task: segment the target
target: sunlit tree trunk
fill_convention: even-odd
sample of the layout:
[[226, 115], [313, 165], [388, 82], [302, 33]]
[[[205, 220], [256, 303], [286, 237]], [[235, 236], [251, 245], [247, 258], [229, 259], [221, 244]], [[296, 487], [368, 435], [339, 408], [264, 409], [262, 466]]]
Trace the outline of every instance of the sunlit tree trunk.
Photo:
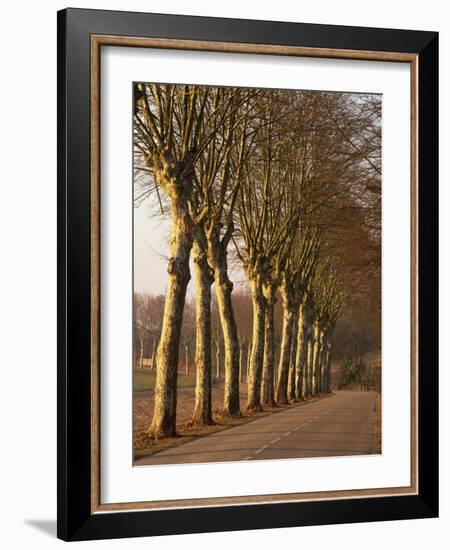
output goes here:
[[288, 386], [288, 401], [297, 401], [296, 392], [296, 358], [298, 343], [297, 337], [298, 333], [297, 329], [298, 327], [298, 307], [295, 308], [293, 315], [292, 329], [292, 333], [291, 352], [289, 369]]
[[266, 286], [264, 292], [266, 299], [266, 304], [265, 325], [263, 370], [262, 391], [262, 404], [271, 407], [275, 407], [274, 382], [275, 354], [274, 316], [274, 305], [276, 301], [275, 296], [275, 289], [271, 286]]
[[320, 395], [322, 392], [322, 361], [321, 363], [322, 355], [321, 332], [319, 327], [317, 338], [316, 353], [316, 381], [317, 395]]
[[313, 358], [314, 344], [312, 335], [309, 330], [307, 341], [307, 362], [306, 366], [305, 389], [306, 398], [310, 398], [312, 395], [312, 388], [313, 366]]
[[319, 360], [319, 370], [320, 374], [319, 383], [319, 393], [321, 394], [326, 393], [326, 373], [325, 350], [325, 335], [324, 330], [320, 331]]
[[248, 382], [247, 410], [250, 412], [258, 412], [262, 410], [261, 399], [261, 379], [263, 362], [264, 348], [265, 304], [266, 301], [262, 289], [262, 283], [258, 279], [249, 281], [252, 291], [253, 313], [252, 348], [251, 352]]
[[179, 198], [175, 195], [172, 199], [172, 226], [169, 244], [168, 282], [165, 300], [164, 312], [161, 335], [156, 358], [156, 378], [154, 411], [150, 431], [151, 436], [156, 438], [176, 436], [176, 416], [178, 365], [181, 329], [187, 285], [190, 279], [189, 259], [193, 241], [192, 228], [192, 221], [188, 212], [187, 201]]
[[216, 344], [216, 378], [220, 380], [221, 375], [220, 362], [220, 341], [219, 334], [217, 331], [215, 340]]
[[223, 332], [224, 346], [224, 359], [225, 381], [224, 391], [223, 414], [229, 416], [235, 416], [240, 414], [239, 399], [239, 346], [237, 334], [237, 328], [234, 315], [231, 298], [232, 286], [231, 282], [217, 284], [217, 276], [216, 279], [216, 293]]
[[277, 377], [277, 366], [279, 363], [279, 341], [278, 343], [276, 338], [275, 345], [274, 365], [274, 375], [273, 380], [274, 388], [276, 387]]
[[297, 400], [301, 400], [305, 398], [305, 393], [303, 387], [303, 382], [305, 378], [306, 362], [307, 347], [304, 313], [304, 306], [302, 302], [299, 307], [299, 310], [296, 339], [297, 343], [295, 361], [295, 396]]
[[325, 360], [326, 386], [325, 390], [328, 394], [331, 390], [331, 354], [329, 337], [327, 334], [326, 339]]
[[227, 248], [228, 240], [220, 240], [219, 228], [215, 228], [212, 232], [208, 234], [208, 260], [214, 272], [215, 289], [224, 342], [224, 359], [225, 379], [223, 409], [222, 413], [226, 416], [240, 416], [239, 389], [239, 346], [237, 329], [231, 297], [233, 288], [233, 284], [228, 277]]
[[282, 337], [276, 389], [276, 402], [279, 404], [288, 404], [288, 393], [287, 395], [289, 369], [291, 353], [293, 318], [294, 316], [291, 292], [290, 288], [283, 282], [280, 287], [280, 291], [283, 302], [283, 320]]
[[312, 395], [317, 397], [319, 389], [319, 358], [320, 342], [319, 327], [317, 322], [318, 321], [314, 322], [313, 335], [313, 347], [312, 370]]
[[206, 245], [202, 239], [195, 239], [193, 247], [193, 258], [195, 278], [196, 322], [196, 345], [195, 360], [196, 374], [195, 405], [191, 424], [198, 425], [207, 425], [213, 423], [212, 414], [211, 386], [212, 382], [211, 337], [211, 287], [213, 280], [212, 272], [208, 263], [205, 249]]

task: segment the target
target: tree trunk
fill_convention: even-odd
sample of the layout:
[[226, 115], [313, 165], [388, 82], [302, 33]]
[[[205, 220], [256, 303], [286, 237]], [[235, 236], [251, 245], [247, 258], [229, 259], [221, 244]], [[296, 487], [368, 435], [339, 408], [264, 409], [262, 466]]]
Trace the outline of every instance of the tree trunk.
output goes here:
[[195, 359], [196, 375], [195, 404], [192, 419], [192, 425], [208, 425], [213, 424], [212, 411], [211, 384], [212, 371], [211, 348], [211, 287], [213, 280], [212, 273], [207, 261], [205, 250], [200, 241], [195, 239], [193, 249], [193, 258], [195, 277], [196, 321], [196, 346]]
[[273, 380], [274, 388], [276, 387], [277, 379], [277, 366], [279, 363], [279, 343], [276, 338], [275, 342], [275, 346], [274, 363], [274, 375]]
[[242, 343], [240, 343], [239, 350], [239, 378], [240, 382], [243, 382], [243, 347]]
[[188, 346], [189, 345], [185, 344], [185, 374], [188, 375], [189, 373], [189, 351]]
[[283, 320], [282, 337], [278, 373], [276, 392], [276, 402], [279, 404], [288, 404], [288, 393], [287, 395], [289, 369], [291, 354], [292, 333], [293, 319], [293, 310], [292, 299], [290, 291], [286, 284], [282, 284], [280, 290], [283, 302]]
[[181, 329], [187, 285], [190, 279], [189, 258], [192, 245], [192, 221], [188, 212], [187, 201], [172, 200], [172, 226], [169, 245], [168, 279], [161, 335], [157, 351], [156, 364], [156, 380], [154, 409], [152, 421], [149, 431], [151, 436], [155, 438], [172, 437], [176, 435], [176, 416], [178, 365]]
[[216, 378], [219, 379], [220, 379], [221, 375], [220, 362], [220, 348], [219, 339], [217, 339], [216, 342]]
[[326, 342], [326, 354], [325, 358], [326, 368], [326, 391], [328, 394], [331, 390], [331, 348], [329, 338], [327, 335]]
[[319, 393], [322, 394], [326, 393], [326, 374], [325, 351], [325, 336], [324, 331], [320, 331], [320, 336], [319, 361], [320, 376], [319, 383]]
[[142, 337], [140, 340], [140, 353], [139, 364], [139, 368], [141, 369], [143, 368], [144, 352], [144, 340]]
[[215, 290], [218, 304], [219, 313], [223, 335], [224, 347], [224, 357], [225, 379], [223, 410], [223, 416], [240, 416], [239, 392], [239, 346], [236, 323], [233, 309], [231, 296], [233, 288], [233, 284], [228, 277], [227, 250], [228, 241], [220, 240], [220, 228], [213, 228], [208, 234], [208, 260], [214, 271]]
[[305, 378], [307, 349], [306, 332], [304, 324], [305, 322], [304, 313], [304, 306], [302, 302], [299, 307], [299, 312], [298, 319], [296, 341], [297, 339], [297, 346], [295, 360], [295, 395], [297, 400], [301, 400], [305, 398], [304, 386], [303, 382]]
[[318, 386], [319, 382], [318, 377], [319, 379], [319, 358], [320, 340], [318, 323], [316, 322], [314, 323], [313, 344], [313, 350], [312, 373], [312, 395], [317, 397], [319, 388]]
[[307, 358], [306, 365], [305, 388], [305, 393], [307, 398], [311, 398], [312, 394], [312, 383], [313, 361], [313, 354], [314, 346], [313, 339], [311, 333], [309, 333], [307, 339]]
[[262, 284], [258, 281], [251, 281], [253, 308], [253, 321], [252, 344], [248, 382], [247, 410], [250, 412], [257, 412], [262, 411], [261, 398], [261, 380], [264, 350], [264, 336], [265, 314], [265, 300], [262, 289]]
[[224, 391], [223, 414], [227, 416], [236, 416], [240, 415], [239, 395], [239, 346], [237, 334], [237, 329], [231, 300], [232, 286], [231, 280], [226, 283], [218, 281], [218, 277], [216, 277], [216, 294], [218, 303], [224, 342], [224, 359], [225, 381]]
[[328, 360], [328, 351], [329, 350], [325, 349], [324, 354], [324, 393], [329, 393], [329, 379]]
[[322, 350], [321, 335], [320, 329], [319, 328], [318, 336], [318, 340], [316, 348], [316, 375], [317, 379], [316, 383], [317, 389], [317, 395], [320, 395], [322, 392], [322, 365], [321, 360], [322, 356], [321, 351]]
[[292, 328], [292, 333], [291, 352], [289, 369], [288, 386], [288, 401], [297, 401], [296, 392], [296, 356], [298, 344], [297, 338], [298, 316], [298, 309], [297, 307], [293, 315]]
[[273, 288], [266, 288], [265, 292], [266, 300], [265, 328], [264, 343], [263, 373], [262, 388], [262, 404], [271, 407], [276, 407], [274, 388], [275, 349], [274, 328], [274, 316], [275, 292]]
[[152, 342], [152, 347], [151, 364], [151, 369], [153, 370], [155, 367], [155, 353], [156, 347], [155, 342], [155, 338], [153, 335]]

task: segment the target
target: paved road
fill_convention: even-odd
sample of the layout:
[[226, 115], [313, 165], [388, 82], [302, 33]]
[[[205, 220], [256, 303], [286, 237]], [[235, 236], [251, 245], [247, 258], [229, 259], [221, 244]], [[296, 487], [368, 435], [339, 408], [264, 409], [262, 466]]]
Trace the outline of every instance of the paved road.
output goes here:
[[373, 452], [376, 396], [375, 392], [362, 392], [338, 391], [334, 396], [306, 404], [300, 404], [287, 410], [257, 419], [253, 421], [206, 436], [148, 457], [137, 459], [136, 465], [218, 462], [233, 460], [257, 460], [266, 459], [369, 454]]

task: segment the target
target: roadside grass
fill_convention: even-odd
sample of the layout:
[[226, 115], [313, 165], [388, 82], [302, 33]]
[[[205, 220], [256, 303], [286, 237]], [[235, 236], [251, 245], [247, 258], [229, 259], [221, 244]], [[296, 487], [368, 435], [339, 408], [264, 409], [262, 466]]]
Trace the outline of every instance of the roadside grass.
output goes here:
[[[133, 375], [133, 385], [134, 391], [145, 391], [154, 390], [156, 382], [156, 375], [155, 371], [151, 370], [147, 370], [135, 369]], [[185, 388], [195, 387], [195, 373], [190, 373], [186, 375], [185, 373], [178, 373], [178, 387]]]

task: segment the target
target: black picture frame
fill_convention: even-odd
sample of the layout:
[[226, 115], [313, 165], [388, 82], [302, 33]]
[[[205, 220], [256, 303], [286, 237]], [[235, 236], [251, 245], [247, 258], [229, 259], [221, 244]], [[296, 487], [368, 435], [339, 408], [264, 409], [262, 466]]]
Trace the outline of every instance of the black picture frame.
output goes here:
[[[436, 517], [438, 513], [438, 126], [438, 33], [430, 32], [199, 17], [77, 9], [58, 11], [58, 519], [57, 536], [65, 540], [80, 540], [267, 528]], [[91, 343], [90, 320], [91, 309], [90, 250], [90, 41], [92, 34], [307, 47], [331, 49], [412, 53], [418, 55], [418, 281], [418, 471], [419, 487], [417, 495], [241, 505], [91, 514]]]

